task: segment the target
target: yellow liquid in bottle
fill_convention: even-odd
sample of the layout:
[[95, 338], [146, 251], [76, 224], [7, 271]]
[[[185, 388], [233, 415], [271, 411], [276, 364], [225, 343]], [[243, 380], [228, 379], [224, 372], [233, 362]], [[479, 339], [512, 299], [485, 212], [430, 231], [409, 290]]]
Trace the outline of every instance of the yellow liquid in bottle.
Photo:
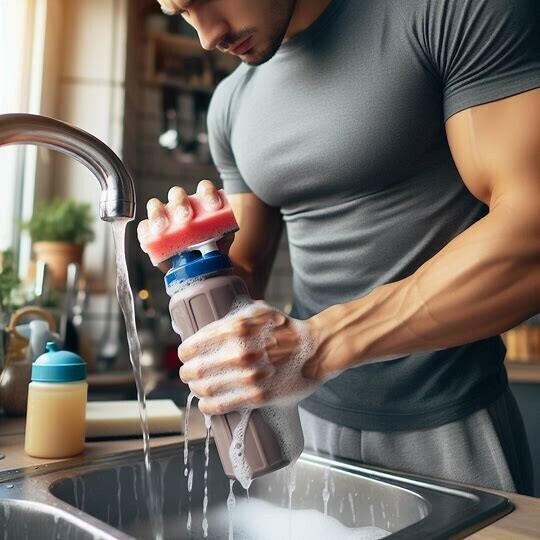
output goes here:
[[85, 446], [87, 385], [87, 381], [75, 381], [77, 382], [57, 383], [30, 382], [29, 388], [25, 442], [25, 451], [28, 455], [41, 458], [64, 458], [74, 456], [82, 452]]

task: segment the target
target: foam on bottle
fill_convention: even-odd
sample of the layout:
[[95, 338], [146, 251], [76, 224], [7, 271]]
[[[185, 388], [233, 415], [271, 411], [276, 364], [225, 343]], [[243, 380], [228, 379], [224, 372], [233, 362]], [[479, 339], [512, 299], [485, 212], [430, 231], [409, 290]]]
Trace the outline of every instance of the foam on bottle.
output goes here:
[[[301, 373], [303, 365], [313, 355], [313, 347], [306, 322], [294, 320], [293, 324], [298, 336], [298, 345], [287, 363], [280, 366], [272, 378], [260, 382], [258, 386], [270, 395], [270, 403], [259, 409], [260, 413], [273, 430], [279, 443], [283, 457], [291, 462], [295, 461], [303, 449], [303, 438], [296, 405], [316, 387], [314, 383], [304, 378]], [[202, 356], [190, 361], [199, 361], [205, 370], [205, 381], [210, 382], [224, 382], [252, 372], [254, 366], [272, 370], [276, 369], [268, 358], [265, 348], [268, 339], [277, 323], [270, 319], [261, 329], [256, 337], [248, 339], [232, 339], [228, 342], [217, 346], [210, 343], [203, 351]], [[247, 404], [239, 410], [240, 422], [234, 431], [229, 453], [235, 476], [246, 490], [251, 482], [251, 471], [244, 452], [244, 436], [251, 412], [257, 405]], [[205, 331], [212, 332], [212, 327], [229, 325], [232, 318], [239, 317], [248, 319], [258, 315], [264, 310], [279, 311], [269, 306], [245, 297], [239, 297], [227, 316], [205, 327]], [[232, 358], [246, 351], [260, 353], [259, 359], [248, 367], [223, 367], [216, 369], [219, 359], [226, 357]], [[240, 386], [230, 386], [218, 396], [205, 399], [209, 402], [230, 403], [246, 391]]]

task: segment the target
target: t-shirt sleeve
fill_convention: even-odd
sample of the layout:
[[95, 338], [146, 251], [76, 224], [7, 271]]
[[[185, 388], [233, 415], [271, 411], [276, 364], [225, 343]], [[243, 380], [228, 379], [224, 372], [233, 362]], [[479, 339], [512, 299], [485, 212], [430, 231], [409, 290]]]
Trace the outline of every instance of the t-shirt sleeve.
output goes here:
[[421, 12], [416, 11], [415, 26], [416, 37], [442, 85], [444, 113], [445, 120], [461, 110], [514, 95], [540, 86], [540, 0], [423, 0]]
[[231, 97], [227, 86], [222, 83], [214, 93], [208, 110], [207, 123], [210, 150], [214, 164], [218, 170], [224, 189], [227, 194], [249, 193], [251, 191], [244, 180], [237, 166], [230, 140], [230, 105]]

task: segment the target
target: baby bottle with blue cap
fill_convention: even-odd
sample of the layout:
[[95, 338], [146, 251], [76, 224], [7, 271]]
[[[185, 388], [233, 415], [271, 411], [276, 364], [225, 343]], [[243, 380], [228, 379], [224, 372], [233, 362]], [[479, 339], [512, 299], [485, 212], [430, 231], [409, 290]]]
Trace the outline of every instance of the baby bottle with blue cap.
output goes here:
[[25, 441], [25, 452], [29, 455], [41, 458], [65, 458], [77, 455], [83, 451], [85, 444], [87, 391], [86, 372], [86, 364], [80, 356], [70, 352], [59, 350], [54, 342], [47, 342], [45, 353], [38, 357], [32, 365], [32, 375], [29, 387]]
[[[197, 332], [200, 328], [223, 317], [227, 314], [238, 297], [249, 297], [247, 286], [241, 278], [233, 274], [233, 267], [227, 255], [220, 253], [214, 240], [209, 240], [177, 255], [172, 260], [172, 266], [164, 278], [167, 292], [171, 298], [169, 305], [173, 328], [184, 340]], [[291, 462], [291, 457], [284, 455], [279, 436], [265, 420], [259, 410], [255, 409], [251, 412], [244, 439], [245, 458], [254, 478], [286, 466]], [[212, 432], [224, 471], [229, 478], [236, 478], [229, 454], [233, 433], [240, 420], [240, 413], [231, 412], [227, 414], [212, 416]], [[303, 440], [297, 411], [295, 432], [301, 440], [297, 446], [303, 447]]]

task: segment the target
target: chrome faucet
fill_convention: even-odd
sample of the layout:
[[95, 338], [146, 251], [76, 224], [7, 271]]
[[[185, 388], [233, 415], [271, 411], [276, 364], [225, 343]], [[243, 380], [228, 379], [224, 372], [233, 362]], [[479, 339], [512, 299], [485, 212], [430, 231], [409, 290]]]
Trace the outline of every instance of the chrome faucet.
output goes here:
[[100, 218], [105, 221], [112, 221], [123, 218], [133, 219], [135, 214], [135, 195], [133, 181], [121, 160], [109, 147], [97, 138], [82, 130], [60, 121], [44, 116], [28, 114], [5, 114], [0, 116], [0, 146], [16, 144], [31, 144], [45, 146], [70, 156], [82, 163], [94, 174], [101, 186], [100, 211]]

